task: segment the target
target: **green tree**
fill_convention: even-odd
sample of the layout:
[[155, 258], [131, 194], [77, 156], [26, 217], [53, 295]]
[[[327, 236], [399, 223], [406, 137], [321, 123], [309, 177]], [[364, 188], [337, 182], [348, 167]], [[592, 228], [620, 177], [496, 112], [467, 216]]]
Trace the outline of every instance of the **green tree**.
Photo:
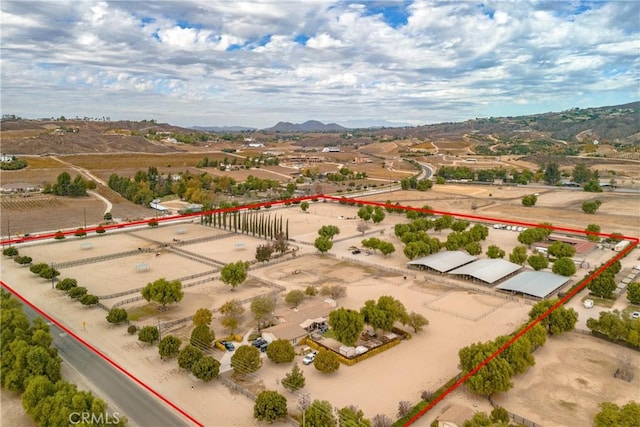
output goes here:
[[250, 263], [243, 261], [236, 261], [238, 262], [228, 264], [223, 267], [221, 271], [221, 276], [220, 278], [223, 283], [230, 285], [233, 291], [238, 285], [243, 283], [247, 278], [247, 271]]
[[79, 299], [85, 295], [87, 294], [87, 288], [85, 287], [73, 287], [67, 291], [67, 294], [70, 298], [75, 299]]
[[340, 368], [340, 363], [337, 356], [333, 351], [327, 350], [320, 350], [316, 356], [313, 363], [315, 368], [324, 373], [331, 373], [336, 371]]
[[569, 257], [569, 258], [574, 256], [576, 252], [575, 248], [570, 244], [558, 241], [554, 241], [548, 248], [548, 254], [556, 258]]
[[12, 246], [10, 246], [3, 249], [3, 255], [9, 257], [14, 257], [19, 255], [19, 253], [18, 249]]
[[471, 255], [478, 255], [482, 253], [482, 247], [480, 243], [478, 242], [470, 242], [464, 246], [464, 249]]
[[306, 201], [302, 201], [300, 205], [301, 209], [303, 212], [307, 212], [309, 208], [309, 203]]
[[190, 371], [195, 363], [197, 361], [203, 357], [203, 353], [200, 349], [195, 347], [191, 345], [186, 345], [178, 354], [178, 359], [177, 357], [179, 367]]
[[256, 248], [256, 252], [255, 259], [259, 262], [264, 262], [269, 261], [274, 251], [274, 246], [270, 244], [266, 244], [257, 246]]
[[251, 310], [254, 315], [255, 320], [258, 325], [258, 329], [260, 329], [260, 326], [265, 322], [270, 320], [274, 309], [275, 309], [275, 304], [273, 300], [269, 298], [265, 297], [257, 297], [252, 301], [251, 306]]
[[616, 288], [615, 276], [611, 271], [606, 270], [594, 278], [587, 286], [591, 293], [598, 297], [603, 298], [612, 298], [613, 293]]
[[369, 205], [360, 208], [357, 213], [357, 216], [364, 221], [366, 221], [370, 220], [373, 212], [373, 207]]
[[287, 363], [292, 362], [295, 356], [295, 351], [293, 346], [288, 340], [284, 339], [279, 339], [274, 341], [268, 345], [266, 353], [268, 358], [273, 362], [278, 364], [281, 363]]
[[585, 201], [582, 205], [582, 210], [584, 213], [591, 214], [595, 214], [595, 213], [599, 208], [601, 204], [601, 201], [597, 200], [593, 201]]
[[334, 237], [340, 233], [339, 227], [331, 225], [325, 225], [327, 226], [322, 226], [318, 231], [319, 236], [324, 237], [332, 241]]
[[80, 301], [82, 305], [86, 305], [89, 306], [98, 304], [99, 300], [99, 297], [95, 295], [89, 294], [85, 294], [78, 300]]
[[284, 387], [292, 392], [294, 392], [304, 387], [306, 382], [304, 375], [298, 364], [294, 364], [292, 370], [286, 374], [281, 383]]
[[415, 333], [420, 332], [424, 327], [429, 325], [429, 322], [422, 314], [414, 312], [410, 312], [408, 316], [408, 325], [412, 327]]
[[[496, 392], [504, 392], [509, 390], [512, 386], [511, 378], [514, 373], [513, 369], [506, 359], [500, 357], [496, 357], [487, 363], [468, 379], [466, 384], [469, 390], [473, 393], [484, 396], [488, 396]], [[487, 342], [485, 343], [476, 343], [463, 348], [459, 351], [460, 365], [462, 369], [463, 375], [466, 375], [490, 357], [499, 347], [493, 342]]]
[[143, 342], [151, 344], [159, 338], [159, 331], [157, 327], [153, 326], [143, 326], [138, 333], [138, 339]]
[[205, 349], [210, 348], [212, 343], [215, 339], [215, 335], [214, 333], [207, 324], [202, 324], [195, 327], [192, 331], [190, 341], [191, 345], [198, 348]]
[[210, 356], [203, 356], [194, 362], [191, 368], [191, 371], [195, 377], [203, 381], [207, 382], [213, 379], [218, 377], [220, 366], [220, 362], [214, 358]]
[[561, 176], [561, 172], [559, 168], [557, 163], [552, 162], [547, 165], [544, 172], [544, 181], [549, 185], [555, 185], [559, 183]]
[[159, 342], [158, 349], [160, 355], [162, 359], [175, 357], [179, 354], [181, 343], [182, 343], [180, 339], [172, 335], [167, 335]]
[[56, 283], [56, 289], [58, 289], [63, 291], [67, 291], [71, 289], [72, 288], [77, 287], [77, 280], [72, 278], [66, 278]]
[[593, 179], [586, 183], [585, 183], [583, 187], [584, 191], [591, 192], [601, 192], [603, 191], [597, 179]]
[[537, 201], [537, 196], [534, 194], [529, 194], [531, 195], [526, 195], [522, 197], [522, 205], [526, 207], [530, 207], [535, 206], [535, 205]]
[[547, 258], [542, 254], [538, 254], [530, 256], [529, 256], [527, 261], [530, 266], [536, 271], [542, 270], [548, 267], [549, 262]]
[[552, 272], [556, 274], [562, 275], [567, 277], [571, 276], [576, 273], [576, 267], [574, 261], [570, 258], [566, 257], [562, 257], [557, 259], [552, 266]]
[[522, 265], [526, 262], [527, 258], [527, 248], [524, 246], [516, 246], [513, 250], [511, 254], [509, 256], [509, 261], [518, 264]]
[[490, 414], [491, 420], [495, 423], [502, 423], [506, 425], [510, 423], [511, 419], [508, 411], [502, 407], [495, 407], [491, 412], [491, 416]]
[[371, 219], [374, 224], [376, 224], [380, 223], [384, 220], [385, 216], [384, 210], [381, 207], [378, 206], [374, 207], [373, 212], [371, 215]]
[[355, 344], [363, 330], [364, 326], [364, 317], [357, 311], [344, 308], [339, 308], [330, 312], [328, 322], [334, 333], [337, 340], [348, 346], [352, 346]]
[[276, 391], [266, 390], [258, 393], [254, 406], [254, 418], [260, 421], [266, 421], [270, 423], [279, 419], [287, 417], [287, 399]]
[[396, 320], [406, 324], [407, 323], [408, 315], [404, 306], [401, 302], [390, 296], [380, 296], [377, 302], [370, 300], [366, 301], [360, 312], [363, 315], [365, 323], [369, 324], [375, 328], [387, 331], [391, 330]]
[[627, 287], [627, 298], [629, 302], [636, 305], [640, 305], [640, 282], [631, 282]]
[[194, 325], [198, 326], [203, 325], [210, 325], [212, 321], [213, 317], [212, 313], [209, 309], [203, 308], [199, 308], [196, 312], [193, 317], [192, 321], [193, 321]]
[[584, 163], [579, 163], [575, 165], [572, 173], [573, 181], [580, 184], [588, 181], [593, 177], [593, 173]]
[[491, 259], [504, 258], [505, 254], [505, 251], [496, 245], [490, 245], [487, 249], [486, 255]]
[[608, 402], [604, 402], [600, 403], [600, 412], [597, 413], [594, 418], [594, 427], [610, 427], [614, 426], [619, 427], [634, 427], [640, 425], [640, 404], [636, 402], [630, 401], [621, 408], [616, 404]]
[[316, 287], [312, 285], [310, 285], [306, 287], [304, 292], [306, 296], [313, 297], [317, 295], [318, 293], [318, 291]]
[[587, 239], [590, 241], [595, 242], [599, 242], [602, 238], [596, 234], [590, 234], [593, 233], [599, 233], [601, 232], [601, 228], [599, 225], [595, 224], [590, 224], [586, 227], [585, 231], [587, 232]]
[[144, 289], [143, 287], [142, 294], [143, 298], [147, 301], [153, 301], [159, 303], [164, 307], [167, 304], [180, 302], [184, 295], [181, 282], [178, 280], [169, 281], [164, 278], [161, 278], [151, 283], [148, 283]]
[[371, 420], [364, 418], [364, 412], [358, 408], [354, 406], [350, 406], [342, 408], [338, 411], [338, 418], [340, 427], [371, 427]]
[[[311, 404], [305, 411], [303, 416], [300, 420], [300, 427], [337, 427], [337, 421], [335, 417], [332, 405], [327, 401], [314, 400]], [[304, 419], [304, 425], [302, 424]]]
[[29, 264], [33, 261], [32, 257], [26, 255], [22, 256], [18, 255], [14, 257], [14, 262], [18, 263], [20, 265], [25, 265]]
[[322, 236], [320, 236], [316, 238], [314, 242], [314, 246], [319, 252], [323, 254], [327, 252], [332, 248], [333, 244], [333, 243], [329, 238]]
[[262, 363], [259, 350], [255, 347], [250, 345], [242, 345], [237, 348], [231, 359], [231, 366], [236, 374], [247, 374], [255, 372], [261, 367]]
[[[552, 335], [556, 335], [574, 330], [578, 315], [574, 309], [565, 307], [561, 305], [543, 318], [539, 323]], [[536, 304], [529, 312], [529, 318], [533, 320], [537, 319], [546, 313], [559, 302], [559, 299], [544, 300]]]
[[451, 226], [451, 230], [458, 232], [461, 232], [467, 229], [470, 224], [468, 221], [460, 220], [455, 220]]
[[298, 306], [305, 298], [305, 294], [303, 291], [295, 289], [296, 290], [292, 290], [285, 295], [285, 302], [289, 305], [293, 307], [298, 307]]

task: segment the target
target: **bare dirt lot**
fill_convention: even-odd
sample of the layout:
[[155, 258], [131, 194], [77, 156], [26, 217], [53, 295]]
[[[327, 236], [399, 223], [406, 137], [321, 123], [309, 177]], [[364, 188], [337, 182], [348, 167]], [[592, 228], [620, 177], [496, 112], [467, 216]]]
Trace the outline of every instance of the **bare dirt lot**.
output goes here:
[[[640, 402], [640, 353], [594, 338], [573, 333], [549, 339], [543, 348], [535, 353], [536, 365], [524, 374], [514, 378], [514, 388], [507, 393], [495, 396], [494, 400], [511, 411], [545, 426], [558, 426], [591, 425], [594, 415], [599, 412], [598, 403], [605, 401], [612, 402], [621, 406], [630, 401]], [[635, 377], [631, 383], [613, 377], [614, 373], [624, 359], [628, 359], [635, 371]]]

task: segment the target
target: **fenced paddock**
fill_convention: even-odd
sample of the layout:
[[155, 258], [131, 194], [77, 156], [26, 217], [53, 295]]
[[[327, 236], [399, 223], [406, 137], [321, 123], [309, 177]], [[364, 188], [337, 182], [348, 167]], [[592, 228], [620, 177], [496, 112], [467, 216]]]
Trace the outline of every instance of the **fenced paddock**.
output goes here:
[[[154, 246], [129, 234], [121, 233], [111, 233], [108, 232], [103, 235], [88, 238], [86, 237], [81, 238], [70, 236], [63, 240], [47, 244], [47, 241], [41, 242], [44, 244], [30, 245], [20, 248], [20, 253], [30, 256], [35, 260], [42, 260], [42, 262], [53, 261], [57, 263], [64, 263], [78, 260], [89, 257], [98, 257], [136, 250], [139, 248], [143, 249], [147, 249]], [[91, 245], [91, 247], [84, 247], [85, 243]], [[77, 241], [82, 239], [81, 244]]]
[[164, 277], [169, 281], [181, 277], [211, 271], [211, 266], [206, 265], [166, 251], [156, 252], [141, 252], [135, 251], [129, 256], [112, 259], [103, 262], [80, 265], [60, 269], [62, 277], [68, 277], [77, 278], [79, 286], [86, 286], [89, 293], [96, 295], [103, 295], [117, 293], [130, 289], [143, 287], [148, 283]]

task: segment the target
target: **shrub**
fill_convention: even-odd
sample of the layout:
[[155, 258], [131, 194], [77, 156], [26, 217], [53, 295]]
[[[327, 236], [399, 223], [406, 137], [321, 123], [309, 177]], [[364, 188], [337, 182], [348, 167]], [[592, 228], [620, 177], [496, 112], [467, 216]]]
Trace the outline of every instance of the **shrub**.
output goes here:
[[277, 363], [287, 363], [292, 362], [295, 356], [295, 351], [292, 344], [288, 340], [284, 339], [278, 339], [269, 344], [267, 348], [267, 356], [272, 362]]
[[136, 326], [135, 325], [131, 325], [127, 328], [127, 332], [131, 335], [135, 334], [137, 331], [138, 330]]
[[316, 356], [314, 360], [314, 367], [320, 371], [324, 373], [331, 373], [338, 370], [340, 366], [337, 355], [333, 351], [327, 350], [320, 350]]
[[157, 327], [153, 326], [144, 326], [138, 333], [138, 339], [143, 342], [149, 343], [153, 343], [155, 341], [159, 338], [159, 331]]
[[3, 249], [3, 252], [2, 252], [4, 256], [13, 257], [17, 256], [19, 253], [18, 249], [12, 246], [10, 246], [8, 247]]

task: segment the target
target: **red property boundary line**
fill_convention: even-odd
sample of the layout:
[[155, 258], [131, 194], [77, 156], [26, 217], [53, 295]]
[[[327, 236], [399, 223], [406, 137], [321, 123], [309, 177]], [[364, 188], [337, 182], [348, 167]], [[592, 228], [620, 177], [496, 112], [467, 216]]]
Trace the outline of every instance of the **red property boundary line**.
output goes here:
[[[282, 205], [287, 205], [304, 201], [329, 201], [357, 205], [367, 205], [441, 215], [448, 215], [453, 217], [491, 223], [502, 223], [530, 227], [544, 228], [552, 230], [585, 235], [596, 235], [602, 237], [612, 237], [610, 233], [590, 232], [571, 228], [475, 215], [440, 211], [350, 198], [325, 195], [315, 195], [276, 201], [272, 201], [188, 214], [146, 219], [122, 224], [116, 224], [85, 229], [87, 233], [96, 231], [99, 227], [106, 230], [145, 225], [155, 221], [157, 223], [174, 221], [203, 215], [230, 212]], [[471, 371], [442, 393], [433, 401], [403, 425], [408, 426], [414, 423], [448, 395], [462, 385], [472, 376], [560, 306], [563, 305], [615, 262], [637, 247], [640, 242], [640, 238], [629, 236], [615, 236], [621, 239], [630, 241], [630, 244], [589, 276], [583, 279], [581, 283], [535, 320], [529, 323], [526, 327], [478, 365]], [[181, 409], [155, 391], [107, 357], [81, 338], [60, 324], [10, 288], [7, 284], [0, 280], [0, 284], [10, 290], [24, 302], [71, 335], [91, 350], [166, 403], [199, 426], [204, 426]], [[5, 245], [54, 238], [59, 232], [0, 241], [0, 245]], [[75, 234], [76, 230], [62, 232], [64, 236]]]

